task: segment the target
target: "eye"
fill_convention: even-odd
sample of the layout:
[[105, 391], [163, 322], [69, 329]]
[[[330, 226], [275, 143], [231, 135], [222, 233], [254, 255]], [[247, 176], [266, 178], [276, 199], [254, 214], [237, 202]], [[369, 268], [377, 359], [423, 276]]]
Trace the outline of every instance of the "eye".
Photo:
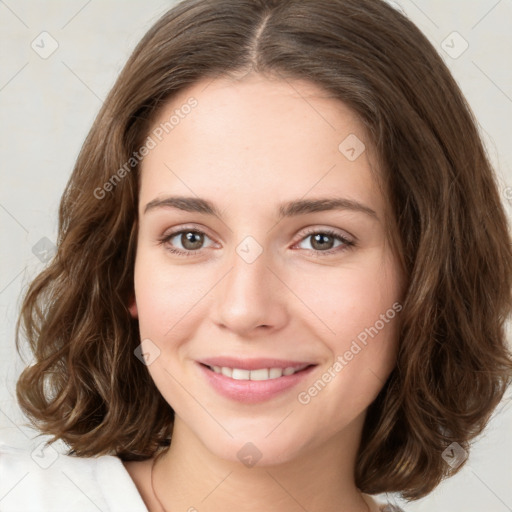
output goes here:
[[[195, 228], [184, 228], [167, 234], [159, 239], [159, 243], [172, 253], [182, 256], [193, 256], [200, 252], [204, 247], [205, 239], [211, 240], [204, 232]], [[304, 234], [298, 245], [306, 240], [311, 239], [311, 249], [300, 247], [310, 252], [316, 256], [324, 256], [344, 251], [356, 245], [355, 243], [342, 234], [329, 229], [317, 229], [310, 230]]]
[[[203, 232], [197, 229], [182, 229], [165, 235], [159, 240], [159, 244], [166, 245], [167, 250], [173, 253], [186, 256], [191, 256], [196, 254], [201, 250], [206, 237], [208, 239], [210, 238]], [[181, 245], [181, 247], [176, 248], [176, 244]]]
[[[316, 256], [323, 256], [341, 252], [355, 246], [355, 242], [350, 240], [342, 234], [329, 229], [315, 229], [313, 230], [309, 230], [301, 240], [301, 243], [309, 239], [312, 249], [305, 248], [310, 251]], [[335, 246], [336, 241], [338, 241], [339, 245]]]

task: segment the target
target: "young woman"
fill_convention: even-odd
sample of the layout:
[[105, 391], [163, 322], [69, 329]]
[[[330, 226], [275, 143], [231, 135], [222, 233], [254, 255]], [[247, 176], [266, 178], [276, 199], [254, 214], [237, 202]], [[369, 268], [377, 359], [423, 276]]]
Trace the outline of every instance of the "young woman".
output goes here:
[[[512, 364], [503, 329], [511, 309], [512, 258], [508, 226], [494, 177], [468, 105], [436, 50], [408, 19], [379, 0], [185, 0], [165, 14], [140, 42], [121, 73], [87, 137], [60, 205], [58, 253], [28, 290], [19, 320], [37, 361], [20, 375], [17, 390], [19, 404], [38, 430], [68, 444], [71, 452], [33, 477], [32, 492], [18, 498], [40, 510], [58, 510], [77, 496], [74, 510], [202, 511], [302, 511], [359, 512], [393, 510], [370, 495], [394, 491], [411, 500], [423, 497], [463, 466], [472, 439], [482, 431], [510, 381]], [[7, 447], [0, 451], [0, 468], [23, 475], [23, 456]]]

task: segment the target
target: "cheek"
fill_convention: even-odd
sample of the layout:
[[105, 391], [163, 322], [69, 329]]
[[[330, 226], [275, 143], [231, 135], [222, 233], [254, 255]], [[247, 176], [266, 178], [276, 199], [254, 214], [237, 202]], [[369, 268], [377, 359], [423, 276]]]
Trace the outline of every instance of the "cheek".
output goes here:
[[296, 294], [314, 315], [310, 319], [318, 326], [319, 332], [326, 332], [325, 339], [333, 340], [328, 344], [339, 352], [350, 344], [350, 340], [359, 336], [364, 340], [365, 329], [369, 329], [376, 325], [380, 338], [384, 338], [392, 329], [390, 320], [398, 314], [391, 306], [400, 299], [397, 275], [391, 261], [385, 259], [386, 255], [377, 253], [350, 265], [343, 265], [338, 268], [328, 267], [309, 275], [295, 275], [292, 285]]
[[161, 251], [142, 251], [136, 259], [134, 281], [141, 337], [153, 337], [161, 340], [172, 336], [171, 331], [183, 329], [184, 325], [190, 322], [201, 310], [201, 301], [208, 293], [212, 286], [215, 276], [209, 268], [197, 266], [193, 273], [179, 265], [168, 264], [163, 248]]
[[[296, 280], [297, 292], [314, 313], [310, 323], [328, 351], [331, 360], [326, 363], [329, 371], [318, 385], [318, 389], [330, 388], [325, 397], [333, 393], [331, 404], [352, 404], [353, 408], [363, 409], [375, 398], [389, 374], [395, 366], [398, 336], [399, 315], [402, 308], [398, 278], [391, 260], [385, 260], [378, 253], [372, 258], [368, 258], [365, 263], [336, 269], [328, 268], [323, 279], [312, 279]], [[318, 282], [326, 284], [318, 287]]]

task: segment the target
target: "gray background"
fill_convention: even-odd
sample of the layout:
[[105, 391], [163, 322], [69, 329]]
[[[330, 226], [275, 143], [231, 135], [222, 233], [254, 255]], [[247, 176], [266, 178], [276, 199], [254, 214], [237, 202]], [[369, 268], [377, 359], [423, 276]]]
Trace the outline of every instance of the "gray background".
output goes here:
[[[42, 440], [33, 440], [34, 432], [22, 425], [23, 418], [14, 398], [14, 382], [24, 366], [14, 350], [14, 328], [22, 292], [33, 277], [42, 269], [56, 239], [58, 202], [82, 143], [106, 95], [134, 46], [159, 16], [176, 2], [159, 0], [129, 1], [114, 0], [64, 1], [0, 0], [0, 171], [1, 175], [0, 202], [0, 376], [0, 440], [16, 446], [33, 447]], [[393, 3], [404, 11], [432, 41], [454, 74], [478, 119], [482, 135], [499, 178], [502, 197], [510, 217], [511, 212], [512, 188], [512, 70], [510, 65], [512, 52], [512, 0], [399, 0]], [[405, 508], [410, 511], [512, 512], [512, 394], [510, 390], [494, 415], [486, 432], [475, 444], [467, 464], [459, 474], [441, 484], [432, 495]], [[44, 54], [57, 45], [56, 50], [49, 56]]]

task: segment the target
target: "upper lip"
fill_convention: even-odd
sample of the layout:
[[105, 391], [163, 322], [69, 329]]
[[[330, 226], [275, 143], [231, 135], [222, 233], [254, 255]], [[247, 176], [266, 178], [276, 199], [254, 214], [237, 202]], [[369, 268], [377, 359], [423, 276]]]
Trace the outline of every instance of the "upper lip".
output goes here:
[[213, 366], [233, 368], [248, 370], [252, 370], [268, 368], [282, 368], [282, 369], [290, 367], [297, 368], [304, 368], [315, 363], [304, 361], [297, 361], [269, 358], [254, 358], [250, 359], [246, 358], [228, 357], [212, 357], [198, 360], [198, 362], [208, 366]]

